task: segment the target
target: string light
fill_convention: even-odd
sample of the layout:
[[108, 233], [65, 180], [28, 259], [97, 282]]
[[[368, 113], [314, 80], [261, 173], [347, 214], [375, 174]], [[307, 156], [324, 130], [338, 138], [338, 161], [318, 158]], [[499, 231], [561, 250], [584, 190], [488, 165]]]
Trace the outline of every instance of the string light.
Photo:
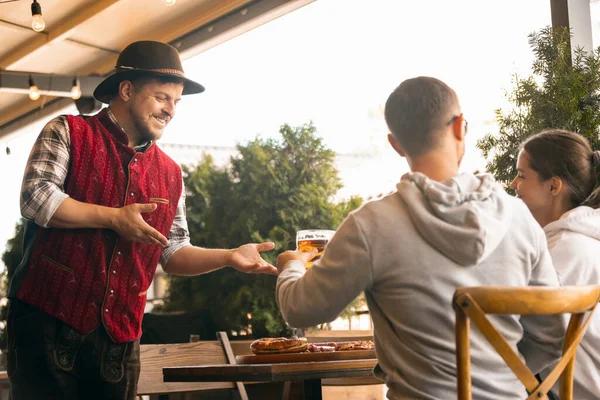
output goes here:
[[168, 5], [166, 6], [171, 6], [175, 4], [176, 0], [163, 0], [164, 4]]
[[33, 0], [31, 5], [32, 19], [32, 29], [36, 32], [42, 32], [45, 28], [45, 22], [42, 15], [41, 5], [36, 1], [38, 0]]
[[39, 99], [41, 94], [40, 90], [39, 89], [35, 84], [34, 80], [33, 79], [30, 74], [29, 79], [29, 98], [34, 101]]
[[76, 100], [80, 98], [82, 94], [82, 93], [79, 80], [76, 78], [73, 79], [73, 84], [71, 90], [71, 95], [72, 99]]

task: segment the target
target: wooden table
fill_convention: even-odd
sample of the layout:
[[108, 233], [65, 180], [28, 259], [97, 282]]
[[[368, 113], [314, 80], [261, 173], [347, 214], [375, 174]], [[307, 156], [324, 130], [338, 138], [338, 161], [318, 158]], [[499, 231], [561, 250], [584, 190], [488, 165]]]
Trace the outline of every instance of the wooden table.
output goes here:
[[377, 359], [356, 359], [352, 360], [344, 360], [279, 363], [250, 364], [242, 365], [219, 365], [176, 367], [163, 368], [164, 382], [265, 382], [304, 381], [304, 398], [322, 400], [321, 380], [328, 378], [357, 377], [368, 377], [373, 375], [373, 369], [377, 362]]

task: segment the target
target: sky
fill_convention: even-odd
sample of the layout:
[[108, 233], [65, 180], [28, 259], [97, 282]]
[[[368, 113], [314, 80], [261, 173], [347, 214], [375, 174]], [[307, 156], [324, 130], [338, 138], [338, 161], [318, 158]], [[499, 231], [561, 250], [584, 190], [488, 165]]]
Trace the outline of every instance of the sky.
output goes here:
[[[433, 76], [444, 81], [456, 90], [469, 126], [468, 146], [462, 167], [464, 171], [483, 170], [485, 162], [474, 145], [478, 138], [495, 131], [494, 110], [508, 106], [504, 92], [511, 89], [513, 74], [528, 75], [533, 57], [528, 44], [527, 35], [550, 24], [550, 0], [431, 0], [409, 1], [371, 0], [318, 0], [311, 4], [185, 61], [186, 74], [206, 87], [205, 93], [184, 97], [162, 140], [169, 143], [185, 143], [212, 146], [234, 146], [257, 137], [276, 137], [281, 124], [299, 125], [312, 121], [327, 146], [346, 157], [338, 166], [345, 186], [337, 196], [341, 199], [357, 193], [366, 198], [391, 191], [408, 168], [405, 162], [388, 147], [386, 136], [388, 131], [382, 116], [383, 105], [391, 91], [405, 79], [421, 75]], [[0, 141], [0, 169], [4, 194], [0, 201], [0, 250], [13, 234], [14, 224], [19, 216], [19, 188], [29, 149], [47, 119], [27, 127], [7, 140]], [[6, 146], [11, 148], [11, 156], [3, 153]], [[62, 113], [76, 112], [73, 106]]]

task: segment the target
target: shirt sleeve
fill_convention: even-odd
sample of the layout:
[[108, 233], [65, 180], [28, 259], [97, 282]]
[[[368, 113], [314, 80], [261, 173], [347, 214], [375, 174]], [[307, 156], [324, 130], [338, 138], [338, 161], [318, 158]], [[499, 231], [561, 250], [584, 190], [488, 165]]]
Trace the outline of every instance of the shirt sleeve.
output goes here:
[[50, 121], [42, 130], [32, 148], [26, 167], [22, 183], [20, 203], [21, 213], [23, 217], [34, 222], [41, 227], [47, 227], [56, 210], [65, 198], [69, 197], [64, 191], [64, 184], [68, 171], [70, 156], [70, 135], [68, 122], [65, 116], [59, 116]]
[[348, 218], [342, 223], [334, 236], [327, 246], [322, 258], [313, 263], [312, 267], [307, 271], [302, 263], [298, 261], [290, 261], [284, 267], [278, 278], [276, 288], [276, 298], [283, 317], [291, 326], [299, 328], [314, 326], [318, 324], [331, 321], [338, 317], [351, 301], [372, 285], [373, 281], [373, 272], [371, 256], [369, 246], [359, 225], [351, 213]]
[[166, 272], [166, 266], [169, 260], [173, 255], [177, 251], [184, 247], [191, 246], [187, 221], [186, 219], [185, 192], [185, 187], [182, 183], [182, 191], [178, 203], [174, 220], [169, 233], [168, 241], [168, 245], [164, 248], [160, 259], [160, 263], [164, 271]]
[[[523, 338], [519, 344], [519, 350], [525, 358], [528, 367], [536, 374], [559, 359], [562, 353], [563, 340], [566, 333], [566, 326], [563, 315], [529, 315], [521, 317], [521, 323], [524, 329]], [[540, 286], [559, 287], [559, 281], [548, 250], [545, 235], [539, 226], [535, 231], [538, 257], [534, 262], [529, 284], [531, 286]]]

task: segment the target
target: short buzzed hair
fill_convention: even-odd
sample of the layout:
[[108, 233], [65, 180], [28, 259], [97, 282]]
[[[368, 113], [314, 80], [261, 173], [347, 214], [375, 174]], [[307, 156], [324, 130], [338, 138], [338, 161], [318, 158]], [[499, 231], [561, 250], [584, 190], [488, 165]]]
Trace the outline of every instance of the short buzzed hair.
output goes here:
[[440, 80], [430, 77], [416, 77], [402, 82], [391, 94], [385, 103], [385, 119], [392, 134], [397, 139], [403, 150], [409, 156], [418, 156], [436, 148], [439, 144], [440, 137], [438, 133], [455, 115], [453, 113], [459, 112], [457, 95], [450, 87]]

